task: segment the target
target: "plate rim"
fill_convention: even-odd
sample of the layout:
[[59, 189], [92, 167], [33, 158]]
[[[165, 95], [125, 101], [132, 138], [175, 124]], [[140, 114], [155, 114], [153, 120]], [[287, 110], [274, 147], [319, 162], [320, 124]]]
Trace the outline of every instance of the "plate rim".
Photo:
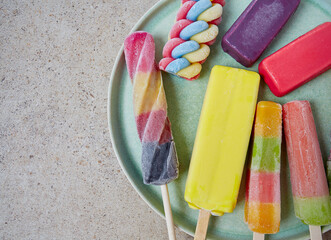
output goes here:
[[[111, 104], [112, 93], [114, 89], [115, 76], [117, 75], [118, 67], [121, 58], [124, 57], [124, 44], [123, 42], [115, 59], [111, 74], [109, 83], [108, 88], [107, 111], [107, 116], [108, 126], [112, 147], [115, 153], [118, 162], [126, 177], [129, 181], [132, 186], [138, 194], [150, 208], [152, 208], [161, 218], [165, 219], [164, 213], [149, 202], [133, 179], [126, 169], [124, 165], [119, 151], [117, 142], [114, 135], [112, 120], [111, 108]], [[133, 33], [135, 31], [152, 15], [163, 5], [175, 0], [160, 0], [151, 7], [151, 8], [144, 13], [130, 31], [129, 34]], [[186, 227], [175, 224], [180, 230], [191, 236], [194, 236], [194, 232], [189, 231]], [[319, 0], [305, 0], [317, 5], [317, 7], [324, 11], [328, 11], [319, 4]], [[322, 234], [330, 230], [331, 230], [331, 225], [327, 225], [325, 226], [321, 226]], [[308, 232], [308, 235], [296, 238], [293, 240], [309, 240], [310, 236]], [[329, 6], [331, 9], [331, 4]]]

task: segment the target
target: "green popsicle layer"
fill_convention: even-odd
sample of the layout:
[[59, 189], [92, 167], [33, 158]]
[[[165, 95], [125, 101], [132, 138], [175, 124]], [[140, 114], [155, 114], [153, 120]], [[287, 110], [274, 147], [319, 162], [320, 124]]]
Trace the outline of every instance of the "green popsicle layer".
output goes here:
[[294, 203], [294, 207], [296, 216], [302, 220], [305, 224], [312, 225], [318, 225], [318, 226], [331, 224], [331, 204], [330, 197], [328, 196], [323, 196], [325, 197], [303, 198], [293, 197]]
[[276, 138], [274, 137], [270, 138], [259, 136], [255, 136], [254, 138], [253, 151], [251, 167], [252, 170], [260, 171], [264, 171], [271, 172], [280, 171], [280, 158], [281, 140], [280, 138]]

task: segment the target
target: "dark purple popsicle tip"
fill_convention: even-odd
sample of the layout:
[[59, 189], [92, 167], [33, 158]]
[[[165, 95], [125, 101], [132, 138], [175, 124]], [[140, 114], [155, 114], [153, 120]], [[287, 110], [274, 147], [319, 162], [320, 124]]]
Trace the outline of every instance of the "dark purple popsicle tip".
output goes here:
[[178, 162], [176, 150], [174, 141], [170, 140], [171, 141], [161, 144], [157, 141], [153, 142], [143, 142], [142, 145], [142, 163], [141, 163], [143, 175], [143, 180], [145, 184], [162, 185], [167, 184], [178, 177]]
[[222, 46], [223, 50], [233, 57], [237, 61], [246, 67], [252, 66], [262, 54], [267, 47], [280, 31], [298, 7], [300, 0], [253, 0], [224, 36], [222, 40]]

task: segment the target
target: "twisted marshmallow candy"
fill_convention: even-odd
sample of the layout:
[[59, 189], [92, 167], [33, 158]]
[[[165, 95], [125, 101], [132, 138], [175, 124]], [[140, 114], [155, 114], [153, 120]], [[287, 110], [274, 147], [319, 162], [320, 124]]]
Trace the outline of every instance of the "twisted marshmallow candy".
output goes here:
[[159, 64], [160, 69], [179, 76], [189, 80], [194, 80], [199, 77], [202, 67], [201, 65], [209, 55], [211, 49], [208, 47], [214, 43], [218, 34], [218, 29], [217, 25], [221, 22], [222, 8], [225, 4], [225, 0], [182, 0], [182, 5], [177, 13], [176, 22], [170, 31], [169, 36], [169, 40], [163, 48], [163, 57]]

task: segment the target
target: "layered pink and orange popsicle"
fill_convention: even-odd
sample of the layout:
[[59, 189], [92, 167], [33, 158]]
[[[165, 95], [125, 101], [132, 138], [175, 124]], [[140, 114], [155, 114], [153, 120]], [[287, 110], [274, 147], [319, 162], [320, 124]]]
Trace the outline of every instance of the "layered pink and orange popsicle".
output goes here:
[[159, 70], [155, 61], [155, 45], [152, 35], [146, 32], [135, 32], [127, 37], [124, 44], [124, 50], [128, 70], [133, 86], [133, 98], [135, 119], [139, 137], [142, 143], [142, 156], [141, 161], [144, 183], [147, 184], [161, 185], [166, 184], [178, 177], [178, 163], [176, 151], [170, 127], [170, 122], [167, 116], [167, 104], [160, 70]]
[[283, 110], [284, 129], [286, 141], [288, 158], [290, 169], [292, 190], [295, 212], [296, 216], [308, 225], [326, 225], [331, 223], [331, 204], [325, 170], [318, 140], [316, 129], [312, 112], [309, 101], [293, 101], [284, 105]]
[[246, 186], [245, 219], [250, 229], [254, 232], [265, 234], [273, 234], [279, 232], [280, 220], [280, 162], [282, 127], [282, 109], [281, 105], [273, 102], [266, 101], [262, 101], [257, 104], [257, 109], [254, 128], [254, 138], [252, 158], [248, 172]]

